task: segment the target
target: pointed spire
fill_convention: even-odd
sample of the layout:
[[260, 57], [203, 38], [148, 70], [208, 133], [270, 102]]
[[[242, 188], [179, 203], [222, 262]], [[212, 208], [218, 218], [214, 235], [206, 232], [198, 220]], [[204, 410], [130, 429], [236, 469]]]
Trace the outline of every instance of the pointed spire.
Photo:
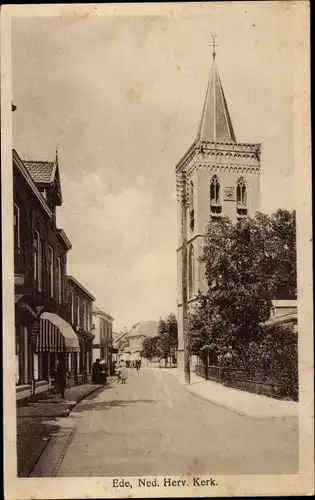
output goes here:
[[215, 43], [215, 35], [212, 35], [212, 49], [213, 63], [207, 90], [200, 124], [197, 138], [202, 141], [219, 142], [237, 142], [233, 128], [231, 119], [218, 70], [215, 59], [216, 55], [215, 49], [217, 46]]
[[55, 163], [58, 164], [58, 145], [56, 145], [56, 150], [55, 159]]

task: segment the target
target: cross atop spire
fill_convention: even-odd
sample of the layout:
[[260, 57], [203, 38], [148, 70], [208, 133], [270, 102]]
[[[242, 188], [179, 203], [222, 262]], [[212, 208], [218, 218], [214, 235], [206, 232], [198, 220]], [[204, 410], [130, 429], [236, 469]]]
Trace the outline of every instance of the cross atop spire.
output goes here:
[[215, 43], [215, 38], [217, 38], [217, 35], [211, 33], [212, 41], [212, 50], [213, 48], [212, 52], [213, 60], [215, 60], [216, 54], [215, 48], [219, 46]]
[[232, 123], [227, 104], [222, 85], [215, 59], [216, 54], [215, 49], [217, 46], [215, 42], [216, 34], [211, 34], [212, 38], [212, 50], [213, 62], [207, 90], [200, 124], [197, 137], [200, 141], [211, 142], [236, 142], [235, 134], [233, 128]]

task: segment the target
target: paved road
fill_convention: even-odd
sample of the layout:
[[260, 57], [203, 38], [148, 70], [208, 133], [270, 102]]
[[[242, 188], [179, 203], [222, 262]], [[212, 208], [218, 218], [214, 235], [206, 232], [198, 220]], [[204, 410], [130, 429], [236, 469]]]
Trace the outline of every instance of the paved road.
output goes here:
[[[58, 476], [143, 476], [148, 475], [257, 474], [294, 473], [298, 472], [298, 423], [296, 418], [257, 420], [241, 416], [203, 400], [183, 389], [173, 375], [157, 370], [141, 370], [139, 374], [131, 370], [127, 385], [118, 385], [114, 384], [82, 401], [65, 421], [68, 428], [75, 429], [71, 443], [60, 466], [54, 468]], [[55, 450], [48, 450], [43, 459], [46, 465], [41, 467], [41, 475], [49, 475], [48, 463]]]

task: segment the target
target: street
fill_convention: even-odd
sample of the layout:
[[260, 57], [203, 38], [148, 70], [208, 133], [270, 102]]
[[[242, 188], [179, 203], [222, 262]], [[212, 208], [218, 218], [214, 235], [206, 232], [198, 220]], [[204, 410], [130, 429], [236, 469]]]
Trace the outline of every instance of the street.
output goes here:
[[298, 418], [258, 419], [244, 417], [206, 401], [186, 391], [171, 374], [160, 370], [131, 370], [126, 385], [113, 383], [93, 394], [79, 404], [68, 417], [60, 421], [61, 430], [44, 452], [32, 476], [56, 476], [60, 477], [173, 475], [232, 474], [270, 474], [298, 472]]

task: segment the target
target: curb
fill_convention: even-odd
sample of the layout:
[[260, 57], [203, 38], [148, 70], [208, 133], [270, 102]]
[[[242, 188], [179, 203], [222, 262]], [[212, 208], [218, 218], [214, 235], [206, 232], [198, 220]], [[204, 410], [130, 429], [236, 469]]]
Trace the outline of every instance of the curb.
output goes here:
[[249, 418], [257, 420], [262, 420], [267, 419], [271, 420], [289, 418], [298, 418], [298, 415], [260, 415], [254, 414], [242, 411], [226, 403], [219, 402], [211, 399], [201, 394], [194, 392], [190, 386], [185, 384], [181, 382], [177, 376], [173, 374], [181, 387], [182, 387], [192, 394], [196, 396], [217, 406], [221, 407], [239, 415]]

